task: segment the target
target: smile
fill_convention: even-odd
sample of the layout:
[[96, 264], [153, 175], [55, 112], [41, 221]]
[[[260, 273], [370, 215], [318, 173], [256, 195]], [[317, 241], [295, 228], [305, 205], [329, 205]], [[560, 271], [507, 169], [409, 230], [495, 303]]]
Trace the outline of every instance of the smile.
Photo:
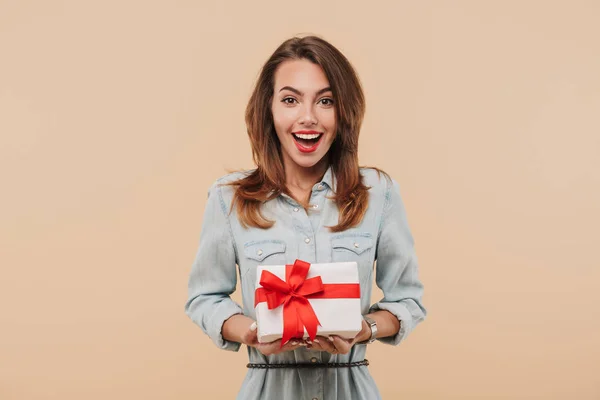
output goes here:
[[299, 132], [292, 133], [296, 145], [299, 150], [304, 153], [310, 153], [315, 151], [318, 147], [324, 134], [319, 132], [313, 131], [301, 131]]

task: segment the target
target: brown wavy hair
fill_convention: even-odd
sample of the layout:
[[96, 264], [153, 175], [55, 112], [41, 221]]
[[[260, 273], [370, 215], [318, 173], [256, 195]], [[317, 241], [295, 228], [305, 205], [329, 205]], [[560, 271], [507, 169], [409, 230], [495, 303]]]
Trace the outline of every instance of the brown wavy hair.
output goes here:
[[[254, 161], [258, 167], [243, 178], [227, 184], [236, 187], [230, 211], [236, 207], [240, 223], [245, 227], [252, 226], [264, 229], [272, 227], [276, 221], [268, 220], [261, 214], [261, 204], [284, 194], [293, 197], [287, 188], [280, 143], [275, 131], [271, 109], [271, 104], [274, 93], [274, 76], [279, 65], [284, 61], [305, 59], [321, 67], [329, 81], [333, 96], [337, 126], [334, 140], [327, 154], [335, 179], [335, 194], [328, 198], [334, 201], [339, 210], [338, 225], [327, 227], [333, 232], [343, 231], [360, 223], [368, 207], [368, 187], [363, 182], [358, 163], [358, 139], [365, 111], [365, 98], [358, 76], [348, 59], [335, 47], [323, 39], [315, 36], [289, 38], [277, 48], [263, 66], [246, 108], [245, 118]], [[296, 199], [307, 209], [308, 204]], [[371, 167], [383, 174], [388, 175], [380, 169]]]

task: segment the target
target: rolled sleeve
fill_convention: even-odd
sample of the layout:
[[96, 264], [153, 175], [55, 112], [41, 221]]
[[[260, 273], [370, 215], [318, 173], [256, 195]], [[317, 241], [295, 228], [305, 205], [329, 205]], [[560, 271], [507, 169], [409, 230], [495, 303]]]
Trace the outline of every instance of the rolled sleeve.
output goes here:
[[418, 262], [415, 250], [413, 237], [410, 231], [404, 205], [400, 195], [399, 184], [391, 178], [391, 185], [388, 186], [377, 245], [376, 256], [376, 283], [385, 296], [378, 302], [371, 306], [369, 312], [380, 310], [386, 310], [396, 316], [400, 322], [400, 331], [395, 335], [383, 338], [377, 338], [380, 342], [392, 345], [398, 345], [419, 323], [425, 319], [426, 311], [422, 304], [423, 286], [418, 276]]
[[222, 337], [222, 325], [227, 319], [236, 314], [243, 314], [242, 308], [230, 298], [230, 294], [234, 292], [237, 283], [236, 268], [236, 250], [228, 218], [228, 210], [223, 200], [221, 189], [216, 181], [209, 190], [207, 202], [204, 213], [198, 249], [190, 272], [188, 284], [188, 299], [185, 305], [185, 311], [189, 318], [201, 328], [219, 348], [237, 352], [242, 344], [226, 340]]

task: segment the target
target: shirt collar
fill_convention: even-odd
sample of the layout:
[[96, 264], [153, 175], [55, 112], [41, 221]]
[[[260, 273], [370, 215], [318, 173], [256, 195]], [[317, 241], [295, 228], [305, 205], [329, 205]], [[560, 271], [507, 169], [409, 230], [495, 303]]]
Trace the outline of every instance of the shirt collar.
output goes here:
[[[335, 176], [333, 172], [333, 168], [331, 164], [330, 164], [327, 169], [323, 177], [319, 183], [322, 183], [327, 185], [331, 190], [332, 191], [334, 191], [335, 182], [336, 182]], [[284, 194], [281, 195], [286, 198], [287, 198], [291, 201], [293, 200], [288, 196]], [[273, 193], [274, 190], [271, 190], [270, 194]]]
[[327, 184], [332, 191], [334, 190], [335, 178], [332, 165], [330, 164], [327, 169], [321, 181], [321, 183], [323, 183]]

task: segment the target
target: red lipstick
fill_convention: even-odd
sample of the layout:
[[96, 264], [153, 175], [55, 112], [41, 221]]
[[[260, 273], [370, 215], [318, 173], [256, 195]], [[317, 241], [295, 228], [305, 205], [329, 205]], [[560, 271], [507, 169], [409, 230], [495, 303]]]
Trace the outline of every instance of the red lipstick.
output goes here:
[[[303, 131], [298, 131], [291, 133], [294, 138], [294, 142], [299, 151], [303, 153], [311, 153], [317, 150], [324, 136], [322, 132], [311, 130], [301, 130]], [[298, 134], [307, 135], [315, 135], [315, 134], [319, 135], [318, 140], [313, 144], [309, 147], [304, 145], [299, 142], [299, 139], [303, 139], [295, 136]]]

